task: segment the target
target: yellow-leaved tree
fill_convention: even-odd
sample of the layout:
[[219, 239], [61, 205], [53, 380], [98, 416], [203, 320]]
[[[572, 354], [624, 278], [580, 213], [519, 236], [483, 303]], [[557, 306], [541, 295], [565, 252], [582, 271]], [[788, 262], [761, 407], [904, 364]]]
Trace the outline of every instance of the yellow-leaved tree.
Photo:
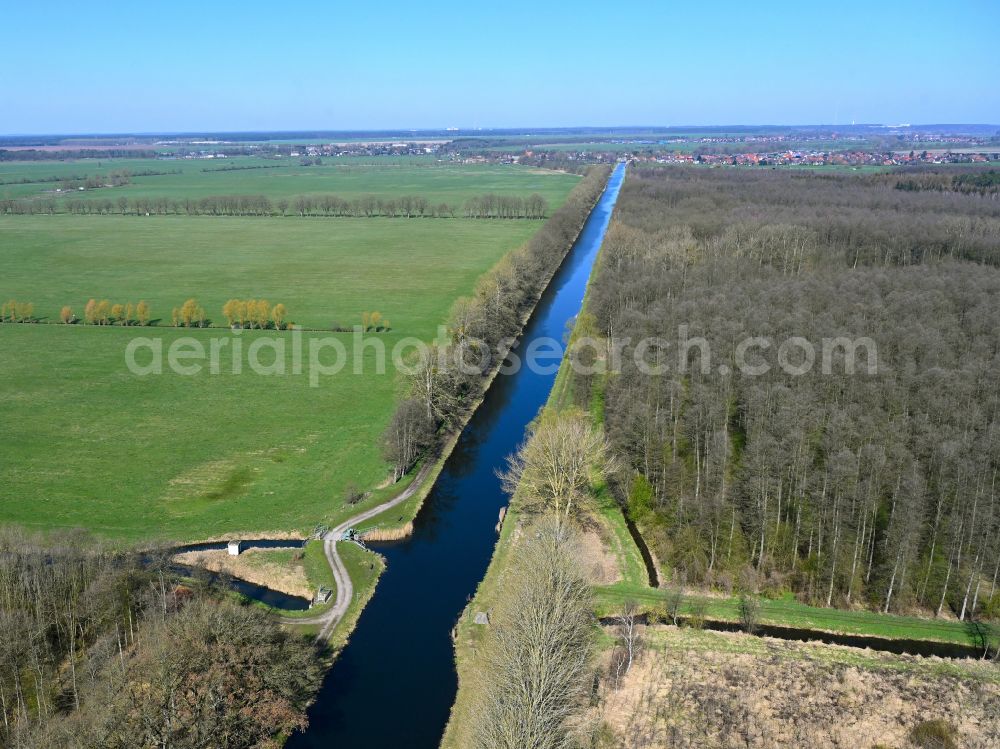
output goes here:
[[229, 327], [232, 327], [236, 322], [240, 320], [240, 301], [235, 299], [230, 299], [223, 305], [222, 312], [223, 316], [226, 318]]
[[271, 305], [266, 299], [257, 301], [257, 324], [260, 329], [267, 327], [271, 316]]
[[111, 304], [109, 300], [105, 299], [97, 303], [96, 310], [96, 317], [100, 325], [107, 325], [109, 322], [111, 311]]
[[197, 318], [198, 314], [198, 305], [196, 299], [190, 298], [185, 301], [180, 310], [180, 317], [184, 326], [191, 327], [193, 323]]
[[272, 317], [276, 329], [281, 329], [282, 327], [287, 313], [285, 305], [282, 303], [277, 303], [272, 310]]

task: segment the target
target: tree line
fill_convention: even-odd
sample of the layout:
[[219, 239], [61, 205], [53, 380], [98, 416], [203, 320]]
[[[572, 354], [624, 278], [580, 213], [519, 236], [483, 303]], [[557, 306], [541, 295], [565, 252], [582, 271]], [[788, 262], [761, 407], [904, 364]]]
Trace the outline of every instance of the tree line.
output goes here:
[[118, 187], [130, 184], [133, 177], [160, 176], [182, 173], [180, 170], [161, 171], [157, 170], [138, 170], [120, 169], [104, 175], [100, 174], [77, 176], [71, 176], [59, 179], [61, 190], [74, 190], [82, 188], [88, 190], [106, 187]]
[[[147, 326], [153, 323], [150, 304], [142, 300], [135, 304], [131, 302], [119, 303], [108, 300], [91, 298], [84, 307], [82, 320], [75, 314], [71, 306], [65, 305], [61, 308], [59, 318], [62, 324], [81, 324], [103, 326]], [[230, 299], [222, 307], [222, 314], [230, 328], [287, 330], [292, 326], [287, 317], [287, 309], [284, 303], [272, 304], [265, 299], [254, 299], [248, 300]], [[194, 298], [189, 298], [181, 305], [172, 309], [171, 324], [175, 327], [209, 327], [211, 323], [203, 306]], [[0, 322], [24, 323], [39, 321], [34, 316], [34, 304], [10, 300], [0, 307]], [[366, 313], [362, 315], [365, 330], [380, 331], [388, 329], [388, 323], [379, 312]]]
[[[113, 303], [108, 299], [98, 300], [91, 298], [84, 307], [83, 323], [93, 325], [115, 325], [130, 326], [135, 325], [144, 326], [150, 324], [150, 307], [144, 300], [135, 305], [130, 301], [126, 303]], [[39, 319], [34, 316], [34, 303], [11, 300], [0, 306], [0, 322], [38, 322]], [[82, 321], [74, 313], [71, 306], [65, 304], [60, 311], [60, 322], [64, 324], [75, 324]]]
[[[508, 460], [508, 467], [501, 477], [523, 531], [511, 535], [502, 573], [497, 574], [498, 588], [489, 613], [489, 626], [472, 659], [470, 683], [461, 688], [471, 696], [468, 744], [479, 749], [519, 749], [523, 747], [566, 748], [591, 745], [592, 733], [581, 719], [596, 680], [591, 658], [596, 634], [591, 589], [580, 561], [579, 529], [592, 521], [594, 491], [614, 469], [607, 442], [588, 414], [573, 408], [560, 412], [547, 408], [531, 426], [528, 437]], [[630, 668], [637, 649], [636, 616], [630, 616], [623, 648], [614, 652], [611, 669], [620, 677]]]
[[[603, 339], [630, 340], [614, 376], [576, 374], [573, 387], [577, 403], [600, 412], [615, 452], [628, 467], [615, 489], [664, 568], [697, 584], [775, 594], [791, 590], [805, 601], [823, 605], [864, 605], [883, 611], [948, 610], [960, 618], [1000, 615], [1000, 374], [996, 364], [1000, 351], [1000, 203], [975, 194], [897, 190], [862, 176], [660, 168], [633, 170], [624, 186], [599, 261], [583, 325]], [[815, 343], [834, 336], [869, 337], [877, 344], [877, 370], [869, 374], [863, 351], [855, 374], [845, 373], [846, 350], [831, 355], [832, 372], [794, 376], [777, 366], [755, 377], [739, 371], [736, 345], [749, 336], [764, 336], [778, 343], [797, 335]], [[710, 351], [710, 366], [702, 371], [700, 343], [681, 361], [674, 350], [645, 352], [646, 361], [673, 363], [665, 374], [643, 374], [633, 359], [636, 341], [653, 336], [675, 341], [682, 325]], [[774, 366], [774, 350], [761, 355]]]
[[[280, 331], [286, 326], [287, 310], [283, 303], [278, 303], [272, 306], [266, 299], [252, 300], [229, 299], [222, 307], [222, 312], [230, 328], [264, 329], [270, 327]], [[200, 309], [195, 303], [196, 312]]]
[[537, 194], [533, 194], [527, 198], [490, 194], [486, 194], [481, 196], [469, 198], [464, 204], [464, 215], [469, 218], [528, 218], [537, 219], [544, 218], [548, 211], [548, 203], [543, 197]]
[[0, 148], [0, 162], [7, 161], [60, 161], [86, 159], [156, 159], [159, 155], [155, 150], [147, 149], [121, 148], [93, 149], [66, 149], [52, 150], [30, 149], [19, 149], [15, 150]]
[[93, 175], [84, 174], [62, 175], [51, 175], [39, 177], [23, 177], [0, 181], [0, 185], [30, 184], [41, 183], [61, 183], [61, 189], [75, 189], [82, 186], [88, 189], [107, 185], [118, 186], [129, 183], [132, 177], [141, 176], [159, 176], [180, 173], [180, 170], [165, 171], [149, 170], [134, 170], [122, 169], [103, 175], [99, 174]]
[[12, 299], [0, 305], [0, 322], [22, 323], [34, 321], [34, 304], [30, 302], [23, 302]]
[[305, 710], [321, 679], [313, 644], [282, 631], [276, 616], [252, 605], [242, 605], [205, 583], [179, 581], [163, 555], [118, 547], [72, 532], [60, 542], [31, 538], [9, 529], [0, 532], [0, 744], [17, 749], [40, 749], [71, 746], [92, 748], [161, 747], [258, 747], [279, 745], [280, 737], [306, 725]]
[[391, 327], [389, 320], [383, 316], [381, 312], [377, 311], [366, 311], [361, 314], [362, 332], [383, 332], [388, 331]]
[[[113, 303], [107, 299], [97, 300], [92, 298], [85, 304], [83, 322], [90, 325], [96, 325], [147, 326], [150, 322], [150, 306], [143, 299], [136, 305], [130, 301], [124, 304], [120, 303]], [[71, 324], [78, 321], [70, 306], [65, 306], [61, 309], [60, 316], [61, 323]]]
[[383, 455], [393, 467], [394, 478], [398, 480], [422, 457], [435, 449], [441, 436], [457, 426], [473, 401], [478, 397], [491, 366], [483, 354], [494, 354], [503, 343], [513, 340], [519, 333], [524, 316], [535, 303], [568, 251], [605, 186], [611, 168], [596, 167], [573, 189], [566, 201], [524, 245], [506, 255], [478, 281], [473, 296], [457, 299], [448, 318], [449, 342], [430, 347], [427, 359], [414, 363], [405, 385], [405, 392], [383, 437]]
[[568, 749], [585, 745], [580, 723], [593, 680], [590, 660], [595, 646], [591, 590], [579, 563], [581, 551], [573, 531], [544, 517], [528, 528], [504, 574], [496, 603], [490, 614], [490, 625], [481, 647], [477, 649], [471, 683], [462, 687], [474, 696], [470, 710], [469, 745], [475, 749]]
[[[263, 195], [222, 195], [177, 199], [165, 197], [72, 198], [59, 201], [52, 199], [14, 199], [0, 200], [0, 215], [36, 215], [62, 213], [89, 215], [288, 216], [367, 217], [414, 218], [418, 217], [453, 218], [460, 212], [456, 206], [443, 202], [434, 204], [426, 197], [415, 195], [387, 198], [371, 195], [347, 198], [331, 194], [297, 196], [275, 200]], [[548, 203], [541, 195], [533, 194], [525, 198], [489, 194], [467, 199], [461, 214], [469, 218], [539, 219], [547, 215]]]

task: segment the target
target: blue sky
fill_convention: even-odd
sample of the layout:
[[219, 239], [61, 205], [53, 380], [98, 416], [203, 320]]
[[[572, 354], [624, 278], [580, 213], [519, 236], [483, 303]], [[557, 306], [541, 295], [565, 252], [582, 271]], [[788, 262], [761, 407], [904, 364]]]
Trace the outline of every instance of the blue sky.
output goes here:
[[793, 124], [1000, 122], [1000, 3], [996, 0], [824, 2], [592, 2], [585, 0], [562, 4], [527, 2], [328, 3], [188, 2], [155, 3], [67, 2], [27, 3], [4, 0], [0, 15], [0, 134], [210, 130], [341, 129], [614, 125]]

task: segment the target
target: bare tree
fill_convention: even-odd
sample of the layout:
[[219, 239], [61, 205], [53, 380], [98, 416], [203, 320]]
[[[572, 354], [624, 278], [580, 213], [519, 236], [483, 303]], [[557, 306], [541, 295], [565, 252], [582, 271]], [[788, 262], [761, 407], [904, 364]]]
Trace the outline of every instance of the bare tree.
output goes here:
[[745, 632], [749, 634], [754, 634], [759, 624], [761, 604], [758, 598], [743, 593], [739, 600], [739, 613], [741, 625]]
[[421, 403], [411, 398], [403, 401], [394, 413], [391, 421], [383, 435], [383, 456], [393, 465], [393, 480], [398, 481], [410, 470], [433, 439], [433, 422], [427, 418]]
[[684, 598], [684, 587], [682, 582], [678, 582], [675, 586], [666, 591], [665, 611], [674, 626], [679, 626], [680, 620], [680, 614]]
[[574, 745], [570, 722], [584, 709], [589, 681], [589, 663], [593, 641], [590, 587], [579, 570], [577, 545], [571, 534], [550, 516], [528, 530], [511, 567], [507, 570], [474, 677], [476, 681], [472, 746], [478, 749], [568, 749]]
[[594, 480], [611, 471], [613, 463], [608, 446], [601, 432], [593, 427], [586, 415], [577, 412], [557, 413], [546, 412], [516, 453], [508, 457], [506, 470], [498, 473], [506, 491], [512, 495], [516, 493], [530, 510], [551, 512], [556, 521], [563, 525], [579, 510], [579, 505]]
[[612, 664], [615, 688], [619, 687], [622, 680], [630, 671], [641, 645], [638, 616], [639, 610], [637, 603], [629, 598], [624, 604], [622, 611], [616, 618], [618, 644], [612, 657]]

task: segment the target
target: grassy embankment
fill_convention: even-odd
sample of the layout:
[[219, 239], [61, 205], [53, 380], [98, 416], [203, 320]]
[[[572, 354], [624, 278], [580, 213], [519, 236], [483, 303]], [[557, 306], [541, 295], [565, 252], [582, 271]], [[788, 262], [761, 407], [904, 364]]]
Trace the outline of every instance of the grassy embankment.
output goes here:
[[[365, 550], [352, 543], [341, 543], [338, 548], [353, 585], [355, 594], [345, 614], [337, 624], [328, 642], [328, 646], [333, 653], [345, 645], [361, 613], [373, 594], [378, 580], [385, 568], [384, 557], [374, 552]], [[312, 541], [307, 546], [304, 562], [307, 578], [314, 587], [325, 586], [335, 591], [336, 587], [320, 541]], [[335, 599], [335, 592], [330, 602], [302, 612], [279, 612], [284, 616], [291, 619], [318, 614], [330, 607]], [[295, 626], [298, 632], [318, 635], [319, 625], [304, 624]]]

